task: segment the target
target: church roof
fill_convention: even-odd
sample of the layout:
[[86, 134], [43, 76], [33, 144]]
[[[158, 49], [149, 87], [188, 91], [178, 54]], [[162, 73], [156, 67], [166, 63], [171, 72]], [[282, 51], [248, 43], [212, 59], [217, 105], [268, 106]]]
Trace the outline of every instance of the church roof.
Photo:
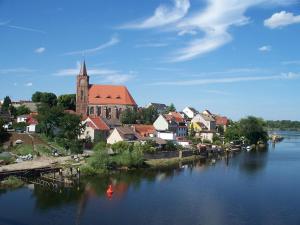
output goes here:
[[105, 85], [98, 85], [92, 84], [94, 85], [90, 85], [89, 92], [89, 104], [108, 105], [127, 105], [136, 106], [136, 102], [135, 101], [125, 86]]

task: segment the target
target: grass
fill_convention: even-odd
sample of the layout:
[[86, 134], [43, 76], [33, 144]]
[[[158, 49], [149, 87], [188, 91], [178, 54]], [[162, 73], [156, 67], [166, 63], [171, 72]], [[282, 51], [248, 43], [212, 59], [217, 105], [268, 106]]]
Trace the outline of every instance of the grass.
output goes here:
[[3, 160], [5, 165], [6, 165], [10, 164], [14, 162], [14, 157], [10, 156], [12, 157], [6, 157], [0, 156], [0, 160]]
[[50, 147], [47, 146], [42, 144], [38, 144], [37, 146], [36, 144], [36, 151], [41, 155], [47, 156], [51, 156], [52, 153]]
[[22, 145], [18, 145], [14, 148], [13, 152], [18, 155], [26, 155], [30, 154], [32, 155], [34, 154], [34, 150], [32, 145], [20, 144]]
[[5, 188], [3, 189], [8, 188], [13, 189], [21, 187], [24, 185], [24, 182], [18, 178], [13, 176], [11, 176], [7, 178], [0, 182], [0, 188]]
[[149, 167], [154, 168], [162, 168], [174, 166], [181, 162], [182, 163], [186, 163], [191, 162], [195, 160], [200, 158], [200, 156], [188, 156], [190, 157], [186, 157], [179, 159], [181, 158], [175, 157], [177, 158], [161, 159], [154, 159], [148, 160], [145, 162]]

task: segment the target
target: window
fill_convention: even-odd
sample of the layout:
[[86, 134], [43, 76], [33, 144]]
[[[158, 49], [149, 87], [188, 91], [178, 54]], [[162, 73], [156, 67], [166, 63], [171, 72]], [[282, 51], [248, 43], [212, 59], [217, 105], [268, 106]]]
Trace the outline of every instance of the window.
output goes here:
[[94, 107], [90, 107], [90, 114], [93, 115], [94, 113]]

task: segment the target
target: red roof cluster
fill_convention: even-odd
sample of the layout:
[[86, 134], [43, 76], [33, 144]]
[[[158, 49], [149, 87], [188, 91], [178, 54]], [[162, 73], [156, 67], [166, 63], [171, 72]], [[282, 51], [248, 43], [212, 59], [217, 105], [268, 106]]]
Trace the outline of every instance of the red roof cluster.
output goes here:
[[99, 117], [92, 117], [90, 116], [85, 119], [89, 118], [91, 120], [87, 122], [87, 126], [94, 128], [92, 129], [106, 130], [110, 130], [110, 129], [106, 123]]
[[164, 117], [167, 118], [165, 119], [169, 121], [174, 120], [175, 122], [180, 123], [184, 122], [184, 118], [182, 117], [180, 113], [176, 112], [170, 112], [169, 114], [165, 114]]
[[134, 131], [141, 135], [142, 137], [146, 137], [150, 135], [151, 134], [155, 133], [155, 129], [153, 125], [149, 125], [135, 124], [136, 125], [132, 125]]

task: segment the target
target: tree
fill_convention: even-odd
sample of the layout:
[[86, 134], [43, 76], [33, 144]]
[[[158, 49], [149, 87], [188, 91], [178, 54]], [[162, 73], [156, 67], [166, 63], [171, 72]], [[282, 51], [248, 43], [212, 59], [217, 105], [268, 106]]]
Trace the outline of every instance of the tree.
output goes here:
[[75, 140], [81, 135], [85, 128], [85, 125], [81, 123], [81, 120], [80, 116], [72, 114], [65, 113], [60, 119], [59, 123], [60, 133], [59, 137], [69, 140]]
[[36, 103], [37, 103], [41, 102], [41, 98], [43, 94], [44, 93], [38, 91], [36, 92], [32, 95], [32, 101]]
[[225, 140], [228, 142], [236, 140], [239, 140], [241, 137], [242, 136], [241, 133], [239, 125], [239, 124], [237, 121], [236, 123], [232, 122], [230, 126], [228, 126], [227, 130], [226, 128], [225, 136]]
[[29, 114], [31, 112], [29, 108], [24, 105], [22, 105], [17, 108], [16, 109], [16, 114], [17, 116]]
[[58, 105], [65, 107], [63, 108], [69, 110], [74, 110], [75, 112], [76, 108], [76, 94], [67, 94], [65, 95], [60, 95], [57, 100], [58, 100]]
[[158, 115], [157, 109], [155, 107], [151, 106], [147, 108], [143, 108], [139, 110], [137, 114], [137, 118], [136, 119], [142, 124], [153, 124], [156, 119], [157, 119]]
[[133, 109], [128, 108], [126, 109], [121, 113], [120, 118], [121, 123], [126, 124], [135, 124], [138, 117], [137, 116], [137, 112]]
[[0, 144], [1, 144], [6, 141], [9, 135], [6, 131], [3, 126], [5, 125], [5, 123], [3, 119], [1, 117], [0, 120]]
[[62, 107], [58, 106], [51, 107], [48, 105], [44, 103], [38, 106], [38, 114], [37, 119], [39, 123], [39, 127], [40, 127], [42, 133], [49, 137], [53, 137], [54, 135], [54, 131], [59, 127], [61, 118], [64, 115], [63, 110], [64, 110]]
[[10, 97], [8, 96], [7, 95], [4, 99], [2, 106], [2, 108], [4, 111], [8, 111], [10, 106], [11, 106], [11, 102], [12, 104]]
[[176, 110], [176, 109], [173, 103], [172, 103], [168, 106], [167, 107], [165, 111], [166, 114], [170, 112], [175, 112]]
[[240, 120], [240, 129], [242, 136], [244, 136], [250, 143], [251, 144], [257, 144], [258, 141], [261, 141], [266, 142], [268, 139], [268, 135], [266, 130], [265, 129], [265, 122], [262, 120], [264, 119], [253, 117], [254, 116], [250, 116], [248, 117]]
[[190, 128], [189, 133], [189, 137], [195, 137], [195, 131], [193, 123], [192, 122]]
[[56, 105], [57, 103], [57, 97], [54, 93], [44, 92], [35, 92], [32, 96], [32, 101], [38, 103], [43, 103], [49, 105], [51, 107]]

